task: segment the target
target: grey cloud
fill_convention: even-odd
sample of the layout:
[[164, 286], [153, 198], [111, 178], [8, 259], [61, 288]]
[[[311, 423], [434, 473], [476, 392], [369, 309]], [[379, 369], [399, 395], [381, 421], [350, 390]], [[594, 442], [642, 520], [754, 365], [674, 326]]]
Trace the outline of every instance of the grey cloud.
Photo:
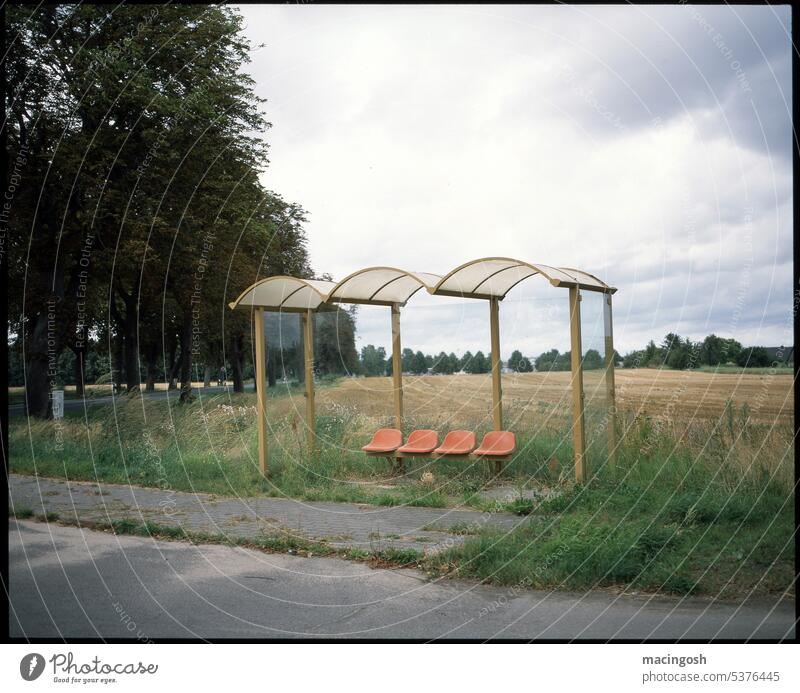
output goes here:
[[[614, 303], [618, 346], [630, 349], [681, 324], [698, 333], [724, 332], [738, 310], [737, 337], [749, 342], [762, 322], [775, 333], [791, 301], [792, 179], [789, 139], [790, 51], [787, 8], [698, 6], [696, 10], [722, 38], [716, 43], [687, 7], [476, 6], [308, 7], [247, 6], [252, 38], [269, 44], [253, 56], [252, 73], [268, 103], [272, 164], [265, 177], [269, 186], [310, 209], [309, 246], [315, 268], [342, 276], [357, 267], [384, 262], [439, 273], [462, 261], [493, 254], [517, 256], [533, 261], [582, 267], [620, 287]], [[447, 316], [441, 335], [430, 330], [427, 309], [413, 301], [403, 322], [407, 345], [432, 351], [484, 348], [487, 326], [484, 314], [442, 310]], [[547, 348], [548, 333], [527, 327], [549, 324], [539, 311], [511, 311], [503, 333], [510, 342]], [[387, 316], [360, 312], [359, 330], [364, 342], [389, 345]], [[747, 267], [749, 287], [740, 301], [741, 274]], [[748, 92], [732, 65], [734, 59], [748, 82]], [[746, 209], [753, 208], [751, 227], [745, 224]], [[568, 339], [551, 345], [568, 349]]]
[[[590, 11], [596, 23], [584, 51], [576, 51], [569, 67], [573, 78], [561, 94], [562, 108], [580, 118], [583, 126], [611, 137], [636, 128], [651, 127], [656, 119], [663, 123], [680, 116], [693, 117], [693, 111], [713, 111], [715, 136], [728, 136], [749, 147], [763, 151], [767, 145], [774, 156], [790, 157], [791, 113], [786, 104], [791, 104], [791, 45], [786, 32], [788, 7], [670, 6], [641, 8], [639, 12], [623, 8]], [[759, 116], [766, 132], [762, 137]]]

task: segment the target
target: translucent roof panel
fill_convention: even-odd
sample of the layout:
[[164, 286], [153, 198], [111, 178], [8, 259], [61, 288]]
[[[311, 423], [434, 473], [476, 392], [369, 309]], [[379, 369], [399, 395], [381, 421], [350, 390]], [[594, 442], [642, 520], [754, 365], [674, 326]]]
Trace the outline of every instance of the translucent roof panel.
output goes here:
[[421, 288], [432, 289], [439, 280], [439, 276], [426, 273], [417, 273], [390, 267], [374, 267], [361, 270], [350, 275], [334, 286], [329, 295], [329, 300], [335, 302], [357, 302], [381, 304], [394, 303], [404, 304], [409, 298]]
[[571, 268], [563, 268], [562, 266], [561, 270], [574, 277], [577, 282], [584, 288], [588, 288], [591, 286], [595, 286], [602, 291], [611, 291], [612, 293], [616, 290], [610, 287], [595, 276], [583, 271]]
[[579, 286], [588, 290], [603, 291], [615, 291], [594, 276], [581, 271], [562, 268], [557, 268], [542, 264], [534, 264], [510, 258], [483, 258], [462, 265], [447, 274], [436, 285], [430, 293], [480, 298], [495, 297], [502, 298], [517, 284], [530, 276], [540, 275], [556, 286]]
[[330, 281], [304, 279], [287, 276], [270, 277], [255, 283], [241, 294], [230, 306], [260, 307], [271, 310], [314, 310], [331, 308], [331, 303], [362, 303], [380, 305], [405, 304], [412, 295], [424, 287], [431, 294], [462, 296], [469, 298], [502, 298], [516, 285], [529, 277], [540, 275], [556, 286], [578, 286], [585, 290], [615, 292], [615, 288], [609, 286], [593, 275], [573, 268], [559, 268], [508, 258], [492, 257], [477, 260], [461, 265], [443, 277], [429, 273], [413, 272], [391, 267], [370, 267], [353, 273], [338, 283]]
[[273, 276], [257, 282], [244, 291], [229, 307], [233, 308], [240, 307], [259, 307], [271, 310], [302, 310], [309, 309], [316, 310], [326, 299], [329, 293], [336, 286], [333, 282], [318, 280], [309, 280], [286, 276]]

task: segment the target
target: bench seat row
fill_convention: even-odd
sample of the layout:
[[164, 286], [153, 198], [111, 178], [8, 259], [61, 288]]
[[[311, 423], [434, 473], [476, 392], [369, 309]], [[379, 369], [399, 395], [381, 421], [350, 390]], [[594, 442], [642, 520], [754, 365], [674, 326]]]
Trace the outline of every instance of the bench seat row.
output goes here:
[[471, 455], [499, 460], [510, 458], [516, 448], [516, 439], [514, 432], [504, 431], [492, 431], [486, 434], [478, 447], [475, 432], [464, 430], [449, 431], [440, 445], [437, 430], [421, 429], [412, 431], [404, 445], [402, 433], [399, 429], [383, 428], [375, 432], [370, 443], [362, 447], [363, 451], [370, 455], [390, 457], [416, 457], [427, 456], [461, 458]]

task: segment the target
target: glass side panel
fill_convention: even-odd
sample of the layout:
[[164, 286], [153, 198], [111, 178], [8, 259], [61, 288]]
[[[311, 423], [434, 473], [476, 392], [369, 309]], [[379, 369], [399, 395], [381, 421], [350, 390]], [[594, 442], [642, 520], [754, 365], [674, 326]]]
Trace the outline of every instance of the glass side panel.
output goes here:
[[605, 295], [599, 292], [581, 291], [581, 323], [582, 357], [584, 388], [585, 430], [588, 470], [589, 476], [604, 465], [607, 459], [607, 440], [608, 406], [605, 375]]

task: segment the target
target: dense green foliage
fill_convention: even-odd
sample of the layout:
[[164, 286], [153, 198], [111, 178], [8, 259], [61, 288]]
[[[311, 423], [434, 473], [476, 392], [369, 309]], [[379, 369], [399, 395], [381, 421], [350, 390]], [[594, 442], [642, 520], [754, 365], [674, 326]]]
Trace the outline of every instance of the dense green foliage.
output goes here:
[[522, 373], [527, 372], [533, 372], [533, 365], [528, 358], [523, 356], [519, 349], [512, 352], [507, 364], [508, 368], [513, 371]]
[[[556, 371], [567, 371], [571, 370], [571, 352], [559, 353], [557, 349], [553, 349], [548, 352], [545, 352], [535, 359], [535, 367], [537, 372]], [[603, 368], [605, 364], [603, 358], [596, 349], [590, 349], [584, 354], [583, 361], [583, 368], [586, 370], [594, 370]]]
[[[462, 372], [473, 374], [488, 373], [491, 369], [491, 360], [480, 351], [473, 355], [469, 350], [460, 358], [453, 352], [449, 353], [441, 352], [437, 356], [427, 355], [420, 351], [415, 352], [409, 348], [404, 348], [401, 355], [402, 372], [417, 375], [429, 373], [445, 375]], [[379, 376], [391, 374], [391, 356], [387, 357], [386, 350], [382, 347], [368, 345], [361, 350], [361, 373], [367, 376]], [[530, 365], [526, 358], [522, 360]], [[526, 372], [522, 368], [519, 372]]]
[[622, 358], [624, 368], [657, 367], [664, 366], [680, 370], [705, 366], [713, 367], [733, 364], [743, 367], [764, 367], [785, 365], [791, 353], [790, 349], [784, 350], [783, 360], [771, 358], [766, 348], [758, 346], [744, 348], [737, 340], [721, 338], [713, 334], [709, 335], [701, 342], [693, 342], [674, 333], [668, 333], [660, 345], [651, 340], [644, 349], [631, 351]]
[[[225, 366], [240, 391], [249, 352], [250, 318], [246, 311], [229, 311], [228, 304], [249, 284], [272, 273], [312, 277], [305, 246], [305, 210], [263, 187], [260, 176], [268, 163], [263, 103], [245, 69], [252, 46], [242, 33], [242, 18], [234, 7], [218, 5], [77, 5], [7, 6], [6, 11], [6, 90], [8, 173], [14, 187], [8, 234], [10, 334], [14, 356], [8, 370], [12, 383], [26, 382], [28, 412], [43, 417], [49, 416], [49, 390], [61, 382], [92, 383], [102, 377], [135, 391], [143, 381], [150, 390], [156, 380], [181, 384], [183, 401], [191, 397], [191, 383]], [[352, 316], [340, 310], [333, 325], [324, 317], [319, 327], [322, 371], [343, 370], [356, 364]], [[64, 354], [71, 351], [72, 375], [66, 375]]]

